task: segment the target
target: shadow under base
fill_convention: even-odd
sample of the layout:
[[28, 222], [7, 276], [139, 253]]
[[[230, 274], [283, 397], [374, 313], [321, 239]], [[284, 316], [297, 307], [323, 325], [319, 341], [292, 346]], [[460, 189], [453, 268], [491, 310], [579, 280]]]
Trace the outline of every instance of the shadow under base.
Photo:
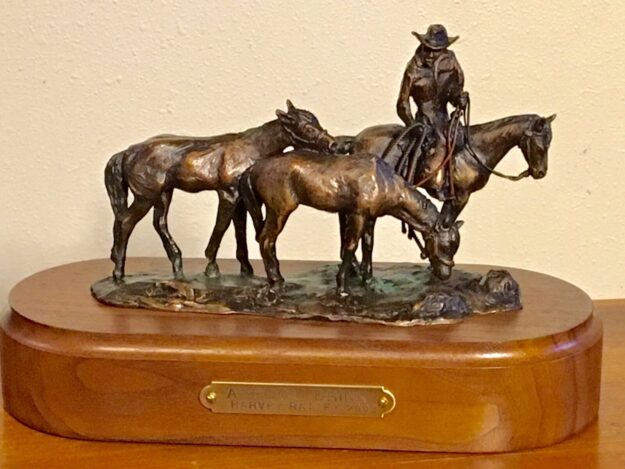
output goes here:
[[101, 302], [112, 306], [135, 307], [158, 310], [226, 314], [247, 314], [296, 319], [319, 319], [407, 326], [437, 323], [454, 323], [473, 313], [480, 314], [521, 310], [519, 285], [506, 270], [491, 270], [485, 275], [456, 270], [450, 280], [443, 282], [432, 276], [427, 267], [408, 264], [395, 264], [390, 267], [376, 269], [373, 281], [365, 288], [357, 277], [350, 280], [351, 295], [339, 296], [335, 290], [335, 281], [338, 265], [327, 265], [290, 276], [280, 294], [269, 288], [264, 278], [230, 275], [208, 278], [203, 273], [187, 277], [183, 280], [174, 280], [163, 274], [134, 274], [117, 283], [109, 276], [93, 284], [91, 290], [94, 297]]

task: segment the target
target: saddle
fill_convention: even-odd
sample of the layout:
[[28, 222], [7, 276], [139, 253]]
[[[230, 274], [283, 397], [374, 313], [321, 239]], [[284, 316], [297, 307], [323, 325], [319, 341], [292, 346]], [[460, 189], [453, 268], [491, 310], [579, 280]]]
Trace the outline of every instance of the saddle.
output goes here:
[[[411, 184], [417, 185], [425, 181], [422, 175], [421, 179], [417, 180], [417, 172], [420, 160], [437, 144], [433, 128], [427, 124], [417, 123], [404, 131], [396, 142], [396, 144], [400, 151], [400, 155], [396, 161], [395, 167], [395, 171]], [[462, 126], [456, 125], [456, 135], [452, 136], [453, 144], [452, 154], [451, 158], [464, 148], [467, 140], [466, 129]], [[449, 188], [449, 180], [445, 184], [444, 192], [448, 192]], [[425, 176], [426, 181], [435, 174]], [[443, 166], [449, 166], [448, 162]], [[449, 198], [447, 193], [445, 198]]]

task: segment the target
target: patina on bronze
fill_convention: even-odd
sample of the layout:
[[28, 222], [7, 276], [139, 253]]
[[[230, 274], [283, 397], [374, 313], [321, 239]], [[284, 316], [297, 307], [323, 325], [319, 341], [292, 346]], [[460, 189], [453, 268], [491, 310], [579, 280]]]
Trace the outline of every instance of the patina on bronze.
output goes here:
[[[128, 240], [136, 224], [153, 208], [153, 225], [161, 239], [176, 278], [183, 278], [181, 251], [168, 230], [167, 216], [174, 189], [192, 192], [215, 190], [220, 197], [216, 223], [205, 253], [208, 260], [206, 274], [210, 276], [219, 274], [216, 258], [218, 249], [224, 234], [231, 222], [234, 221], [237, 245], [236, 256], [240, 263], [242, 275], [253, 275], [253, 270], [249, 262], [246, 237], [246, 212], [238, 194], [238, 181], [241, 174], [255, 162], [281, 152], [287, 147], [321, 149], [332, 152], [336, 147], [334, 140], [320, 125], [316, 117], [308, 111], [298, 109], [287, 99], [288, 112], [276, 111], [278, 119], [240, 133], [233, 133], [211, 137], [192, 137], [169, 135], [159, 135], [112, 156], [105, 169], [105, 183], [115, 217], [113, 232], [114, 242], [110, 257], [115, 264], [113, 277], [120, 281], [125, 275], [124, 269]], [[129, 207], [127, 198], [129, 188], [135, 198]]]
[[[425, 251], [435, 275], [444, 280], [450, 278], [454, 255], [459, 247], [460, 237], [458, 230], [462, 223], [458, 222], [450, 227], [445, 227], [438, 223], [439, 213], [433, 203], [393, 172], [385, 162], [367, 153], [345, 156], [320, 154], [294, 151], [279, 157], [260, 161], [242, 175], [240, 189], [242, 197], [254, 223], [270, 287], [284, 283], [276, 254], [276, 241], [291, 213], [301, 204], [329, 212], [340, 213], [346, 220], [342, 236], [342, 262], [337, 277], [337, 293], [341, 295], [349, 293], [346, 281], [360, 239], [366, 227], [373, 224], [378, 217], [388, 215], [399, 219], [421, 233], [425, 240]], [[262, 203], [266, 208], [265, 220], [260, 209]]]
[[[110, 159], [106, 174], [107, 187], [116, 216], [112, 256], [115, 266], [113, 277], [93, 284], [92, 292], [99, 300], [111, 305], [227, 313], [238, 312], [290, 317], [389, 323], [403, 325], [456, 321], [473, 312], [515, 311], [521, 308], [519, 286], [506, 271], [492, 271], [483, 276], [452, 270], [460, 239], [458, 218], [472, 193], [484, 188], [492, 174], [514, 181], [530, 176], [537, 180], [545, 177], [555, 115], [547, 117], [531, 114], [512, 116], [479, 125], [470, 125], [470, 96], [464, 89], [464, 73], [450, 46], [456, 41], [442, 25], [431, 25], [425, 34], [414, 33], [420, 44], [405, 70], [397, 102], [397, 112], [404, 125], [391, 124], [368, 127], [355, 136], [330, 137], [311, 114], [289, 105], [288, 113], [278, 112], [278, 120], [242, 133], [204, 139], [162, 136], [132, 147]], [[285, 280], [280, 273], [275, 243], [290, 215], [300, 204], [338, 214], [341, 237], [341, 267]], [[167, 231], [166, 214], [174, 187], [193, 192], [212, 188], [220, 193], [218, 220], [206, 252], [209, 261], [204, 274], [183, 278], [180, 251]], [[134, 225], [153, 207], [154, 223], [172, 263], [175, 279], [143, 274], [123, 278], [126, 243]], [[372, 260], [376, 219], [389, 214], [401, 220], [408, 237], [417, 241], [423, 259], [429, 259], [430, 268], [399, 266], [378, 272], [383, 278], [374, 278]], [[230, 220], [234, 220], [242, 277], [219, 277], [215, 259], [218, 246]], [[246, 209], [253, 219], [268, 281], [253, 277], [245, 241]], [[515, 177], [497, 172], [496, 166], [513, 147], [519, 147], [529, 168]], [[441, 213], [418, 189], [443, 202]], [[359, 266], [354, 254], [361, 240], [363, 257]], [[136, 198], [127, 208], [126, 194], [129, 187]], [[290, 144], [295, 150], [282, 153]], [[202, 167], [199, 173], [185, 171]], [[412, 113], [411, 100], [417, 107]]]
[[127, 276], [121, 286], [110, 277], [101, 280], [92, 285], [92, 294], [107, 305], [181, 312], [228, 314], [249, 314], [289, 319], [315, 319], [406, 326], [455, 323], [472, 313], [480, 314], [510, 312], [521, 309], [519, 285], [506, 271], [494, 270], [481, 274], [454, 269], [451, 278], [444, 282], [435, 277], [430, 270], [422, 265], [406, 264], [395, 264], [388, 267], [377, 268], [374, 277], [365, 285], [356, 275], [347, 278], [350, 295], [343, 296], [336, 294], [337, 265], [329, 265], [290, 276], [279, 290], [269, 287], [264, 278], [230, 275], [208, 278], [202, 273], [177, 281], [164, 274], [135, 274]]
[[[406, 126], [394, 124], [378, 125], [366, 128], [354, 137], [342, 136], [337, 139], [340, 151], [344, 153], [371, 153], [385, 161], [409, 183], [426, 190], [430, 196], [444, 202], [441, 210], [440, 223], [447, 227], [452, 226], [466, 205], [472, 193], [484, 188], [492, 174], [515, 181], [530, 176], [538, 180], [546, 176], [548, 165], [548, 150], [552, 139], [551, 124], [556, 116], [542, 117], [535, 114], [512, 116], [479, 125], [470, 125], [470, 101], [468, 93], [463, 90], [464, 74], [454, 54], [447, 49], [458, 37], [449, 38], [443, 25], [431, 25], [426, 34], [413, 33], [421, 43], [405, 70], [397, 103], [397, 113]], [[529, 168], [517, 176], [507, 176], [494, 169], [513, 147], [519, 147]], [[363, 261], [360, 268], [364, 277], [370, 275], [375, 222], [366, 227], [363, 239]], [[412, 115], [410, 103], [411, 98], [417, 106], [416, 115]], [[413, 230], [408, 227], [409, 237], [420, 243]], [[448, 112], [448, 103], [456, 107], [450, 118]], [[464, 117], [464, 127], [460, 122]]]

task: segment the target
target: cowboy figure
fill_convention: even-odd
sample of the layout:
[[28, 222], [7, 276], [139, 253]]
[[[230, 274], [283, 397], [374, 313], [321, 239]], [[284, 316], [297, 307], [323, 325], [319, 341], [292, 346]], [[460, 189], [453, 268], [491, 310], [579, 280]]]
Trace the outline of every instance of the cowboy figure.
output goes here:
[[[418, 123], [424, 124], [425, 133], [422, 147], [414, 150], [419, 153], [416, 174], [429, 175], [436, 171], [431, 179], [438, 190], [444, 190], [445, 182], [444, 168], [441, 166], [447, 155], [447, 141], [450, 120], [446, 104], [451, 103], [454, 107], [464, 109], [469, 95], [463, 91], [464, 81], [463, 72], [453, 52], [448, 49], [459, 37], [449, 37], [443, 25], [430, 25], [425, 35], [413, 32], [421, 44], [417, 49], [414, 56], [409, 62], [405, 71], [397, 104], [397, 112], [402, 121], [408, 126]], [[411, 111], [410, 98], [414, 100], [418, 110], [414, 118]], [[414, 174], [408, 176], [414, 179]]]

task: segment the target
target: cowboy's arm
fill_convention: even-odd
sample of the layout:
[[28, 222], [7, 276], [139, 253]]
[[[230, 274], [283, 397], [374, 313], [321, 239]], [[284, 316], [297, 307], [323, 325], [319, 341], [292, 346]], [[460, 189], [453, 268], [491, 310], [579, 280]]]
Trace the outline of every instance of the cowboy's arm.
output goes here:
[[454, 55], [452, 56], [453, 72], [455, 76], [455, 80], [453, 80], [449, 90], [449, 101], [454, 107], [462, 109], [466, 106], [468, 99], [468, 93], [464, 89], [464, 74]]
[[411, 111], [410, 100], [410, 96], [413, 80], [411, 63], [410, 62], [404, 74], [396, 107], [399, 118], [403, 121], [405, 125], [409, 126], [414, 123], [414, 118]]

